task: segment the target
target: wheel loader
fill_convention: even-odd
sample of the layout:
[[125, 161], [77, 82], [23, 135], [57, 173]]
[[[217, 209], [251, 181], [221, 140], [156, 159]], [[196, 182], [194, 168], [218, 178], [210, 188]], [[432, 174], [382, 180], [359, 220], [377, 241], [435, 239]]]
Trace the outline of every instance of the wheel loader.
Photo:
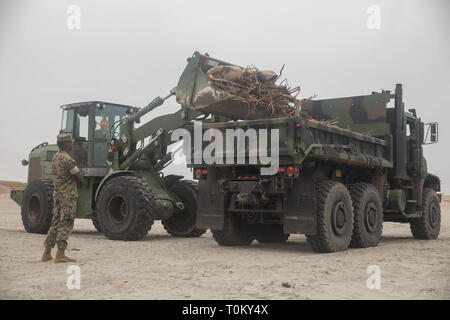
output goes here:
[[[196, 227], [196, 219], [198, 192], [197, 183], [177, 175], [163, 175], [162, 171], [172, 160], [172, 154], [166, 150], [172, 142], [170, 132], [185, 125], [194, 119], [204, 116], [201, 112], [181, 107], [178, 112], [157, 117], [139, 125], [141, 117], [161, 105], [177, 91], [173, 89], [167, 97], [158, 97], [145, 107], [141, 108], [101, 101], [94, 101], [66, 104], [62, 106], [62, 119], [60, 132], [72, 133], [74, 144], [71, 156], [83, 172], [84, 178], [78, 185], [79, 198], [77, 203], [76, 218], [91, 219], [96, 229], [112, 240], [139, 240], [147, 234], [155, 220], [160, 220], [169, 234], [182, 237], [199, 237], [207, 230]], [[27, 232], [46, 234], [51, 224], [53, 205], [53, 188], [51, 167], [52, 157], [58, 150], [57, 145], [44, 142], [31, 150], [28, 160], [23, 160], [22, 164], [28, 167], [28, 182], [25, 189], [12, 189], [10, 196], [21, 208], [22, 221]]]

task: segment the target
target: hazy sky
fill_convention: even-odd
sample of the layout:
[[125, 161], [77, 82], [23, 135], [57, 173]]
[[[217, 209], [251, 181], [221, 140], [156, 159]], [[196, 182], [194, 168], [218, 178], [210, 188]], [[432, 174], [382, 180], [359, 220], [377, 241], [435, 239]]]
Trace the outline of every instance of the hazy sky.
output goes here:
[[[189, 56], [195, 51], [208, 52], [211, 56], [243, 66], [250, 65], [277, 71], [285, 64], [284, 74], [292, 86], [301, 85], [303, 98], [317, 93], [319, 98], [367, 94], [382, 89], [393, 90], [396, 83], [403, 83], [406, 108], [416, 108], [423, 121], [440, 121], [440, 143], [423, 147], [430, 172], [440, 175], [445, 191], [450, 192], [449, 142], [450, 122], [450, 1], [400, 1], [356, 1], [247, 1], [241, 0], [213, 1], [134, 1], [88, 0], [84, 1], [0, 0], [0, 180], [26, 180], [27, 168], [21, 166], [20, 160], [26, 158], [33, 147], [45, 141], [55, 143], [61, 120], [60, 104], [97, 99], [142, 107], [158, 95], [166, 95], [176, 84]], [[69, 29], [67, 8], [73, 4], [80, 8], [80, 29]], [[380, 9], [380, 29], [369, 29], [367, 22], [373, 15], [366, 11], [373, 4]], [[178, 107], [173, 98], [148, 117], [176, 111]]]

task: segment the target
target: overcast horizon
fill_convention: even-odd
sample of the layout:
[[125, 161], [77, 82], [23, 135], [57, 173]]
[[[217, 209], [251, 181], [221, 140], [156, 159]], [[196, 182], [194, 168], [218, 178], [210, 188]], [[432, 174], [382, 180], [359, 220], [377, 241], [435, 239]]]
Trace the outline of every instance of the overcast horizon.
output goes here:
[[[450, 169], [445, 158], [450, 134], [450, 16], [450, 2], [445, 0], [349, 1], [203, 1], [120, 1], [92, 0], [88, 1], [0, 0], [0, 101], [2, 113], [0, 119], [0, 180], [26, 181], [27, 171], [21, 164], [33, 147], [45, 141], [54, 144], [60, 128], [61, 114], [59, 106], [73, 102], [100, 100], [143, 107], [157, 96], [165, 96], [176, 85], [189, 57], [195, 50], [241, 66], [252, 65], [277, 72], [285, 65], [283, 73], [291, 86], [301, 85], [301, 99], [317, 94], [317, 99], [369, 94], [373, 91], [394, 90], [396, 83], [402, 83], [405, 109], [416, 108], [418, 116], [425, 122], [439, 121], [439, 144], [423, 146], [429, 172], [441, 177], [443, 191], [450, 194]], [[141, 123], [153, 117], [177, 111], [178, 106], [173, 98], [142, 119]], [[80, 9], [80, 28], [70, 29], [67, 24], [71, 15], [67, 10], [73, 4]], [[379, 28], [370, 28], [368, 8], [374, 5], [380, 9]], [[191, 174], [184, 165], [168, 168], [168, 172], [186, 172], [188, 179]]]

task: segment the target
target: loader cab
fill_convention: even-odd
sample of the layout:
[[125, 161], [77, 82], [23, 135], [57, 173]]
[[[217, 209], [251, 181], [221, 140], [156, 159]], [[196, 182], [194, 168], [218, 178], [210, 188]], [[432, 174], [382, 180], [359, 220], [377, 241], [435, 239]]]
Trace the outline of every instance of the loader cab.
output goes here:
[[[71, 133], [75, 141], [71, 156], [77, 163], [80, 168], [106, 168], [106, 157], [107, 139], [111, 137], [111, 133], [120, 134], [120, 120], [137, 111], [137, 108], [126, 105], [122, 105], [98, 101], [86, 102], [70, 104], [62, 106], [62, 119], [60, 132], [67, 132]], [[115, 126], [119, 127], [114, 131]], [[95, 173], [95, 170], [90, 171]]]

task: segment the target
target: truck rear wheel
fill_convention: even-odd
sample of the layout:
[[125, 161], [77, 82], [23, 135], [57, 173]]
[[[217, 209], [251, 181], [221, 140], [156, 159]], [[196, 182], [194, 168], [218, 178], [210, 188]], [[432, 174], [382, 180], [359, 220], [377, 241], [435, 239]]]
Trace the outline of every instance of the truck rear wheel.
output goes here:
[[439, 235], [440, 230], [441, 218], [441, 213], [439, 199], [436, 194], [435, 190], [428, 188], [424, 188], [423, 193], [422, 199], [422, 203], [424, 210], [421, 218], [410, 219], [410, 227], [412, 234], [415, 239], [437, 239]]
[[274, 225], [268, 224], [265, 224], [261, 225], [255, 225], [256, 229], [255, 234], [256, 240], [261, 243], [280, 243], [285, 242], [289, 238], [290, 234], [284, 234], [283, 229], [283, 225], [279, 224]]
[[308, 242], [314, 251], [323, 253], [327, 253], [341, 251], [347, 249], [351, 240], [353, 225], [353, 213], [351, 196], [347, 188], [341, 183], [333, 181], [323, 181], [316, 184], [315, 188], [316, 194], [316, 204], [317, 216], [316, 235], [306, 235]]
[[366, 183], [357, 183], [349, 186], [349, 190], [352, 198], [353, 205], [354, 221], [352, 238], [350, 243], [350, 247], [359, 248], [373, 247], [378, 245], [381, 237], [383, 224], [383, 210], [380, 196], [376, 188], [372, 184]]
[[103, 233], [109, 238], [115, 240], [138, 240], [144, 237], [148, 232], [153, 224], [152, 209], [154, 205], [153, 195], [147, 183], [143, 180], [133, 176], [120, 176], [109, 180], [101, 190], [97, 202], [97, 212], [100, 227]]
[[224, 216], [224, 223], [223, 230], [211, 230], [214, 240], [220, 245], [225, 246], [229, 246], [250, 245], [255, 238], [252, 226], [245, 222], [242, 218], [240, 214], [236, 213], [232, 213], [226, 212]]
[[46, 234], [50, 226], [53, 215], [53, 183], [51, 179], [37, 179], [29, 183], [25, 190], [21, 206], [21, 214], [24, 227], [27, 232], [33, 233]]
[[185, 207], [183, 210], [178, 210], [168, 219], [161, 221], [166, 231], [173, 236], [182, 237], [198, 237], [202, 235], [206, 232], [206, 229], [200, 229], [196, 228], [198, 197], [198, 187], [197, 183], [191, 180], [179, 180], [173, 185], [172, 190], [182, 201]]

